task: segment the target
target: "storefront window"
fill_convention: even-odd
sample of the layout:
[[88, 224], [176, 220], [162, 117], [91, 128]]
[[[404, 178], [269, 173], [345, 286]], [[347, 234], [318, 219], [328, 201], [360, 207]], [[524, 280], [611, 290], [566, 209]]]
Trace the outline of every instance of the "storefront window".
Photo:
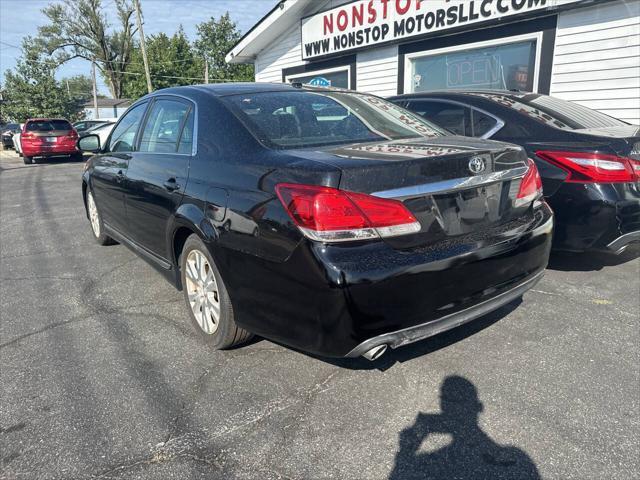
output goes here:
[[323, 87], [331, 87], [349, 89], [349, 77], [347, 69], [344, 70], [324, 73], [314, 73], [303, 76], [296, 76], [288, 77], [288, 82], [298, 82], [300, 83]]
[[412, 66], [412, 91], [417, 92], [432, 90], [467, 89], [472, 88], [534, 91], [536, 40], [531, 40], [516, 43], [471, 49], [416, 58], [411, 60]]

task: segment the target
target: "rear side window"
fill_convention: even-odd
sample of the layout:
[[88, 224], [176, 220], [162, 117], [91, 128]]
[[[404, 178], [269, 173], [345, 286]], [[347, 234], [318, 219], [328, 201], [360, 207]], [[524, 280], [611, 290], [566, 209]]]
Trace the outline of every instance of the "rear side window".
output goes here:
[[470, 109], [463, 106], [446, 102], [416, 101], [411, 101], [408, 106], [409, 110], [413, 111], [444, 128], [458, 135], [471, 135], [471, 128], [469, 128], [470, 116]]
[[108, 151], [115, 152], [129, 152], [133, 151], [135, 136], [145, 111], [147, 104], [143, 103], [134, 107], [127, 112], [125, 114], [113, 131], [110, 138]]
[[46, 120], [44, 121], [34, 121], [27, 123], [25, 130], [28, 131], [38, 132], [42, 132], [60, 130], [71, 130], [72, 128], [71, 124], [67, 121], [63, 120]]
[[191, 147], [193, 124], [192, 120], [187, 132], [184, 136], [184, 141], [180, 140], [185, 128], [185, 121], [191, 110], [190, 106], [186, 103], [179, 101], [162, 99], [154, 102], [149, 114], [144, 128], [142, 132], [139, 149], [140, 152], [166, 153], [174, 153], [178, 152], [180, 144], [181, 153], [190, 153]]
[[191, 154], [193, 150], [194, 132], [194, 113], [193, 109], [191, 109], [188, 116], [183, 128], [178, 147], [178, 153], [183, 154]]
[[472, 112], [472, 136], [477, 137], [481, 137], [485, 135], [490, 132], [497, 126], [498, 122], [495, 118], [477, 110], [473, 109]]

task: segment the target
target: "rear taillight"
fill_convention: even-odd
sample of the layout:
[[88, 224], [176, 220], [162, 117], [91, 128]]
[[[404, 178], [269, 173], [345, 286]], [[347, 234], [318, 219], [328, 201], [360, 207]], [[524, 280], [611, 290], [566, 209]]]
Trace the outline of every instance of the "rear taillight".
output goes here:
[[632, 159], [613, 155], [577, 152], [543, 151], [537, 151], [536, 155], [564, 170], [568, 175], [564, 182], [581, 183], [591, 183], [595, 182], [602, 183], [636, 182], [640, 173], [640, 164]]
[[528, 159], [528, 170], [521, 182], [520, 187], [515, 202], [515, 206], [518, 207], [529, 204], [541, 196], [542, 196], [542, 181], [537, 168], [533, 160]]
[[293, 221], [308, 238], [319, 241], [332, 242], [362, 240], [391, 237], [419, 232], [421, 228], [420, 224], [409, 210], [400, 201], [380, 198], [369, 195], [341, 190], [329, 187], [297, 184], [278, 184], [275, 191]]

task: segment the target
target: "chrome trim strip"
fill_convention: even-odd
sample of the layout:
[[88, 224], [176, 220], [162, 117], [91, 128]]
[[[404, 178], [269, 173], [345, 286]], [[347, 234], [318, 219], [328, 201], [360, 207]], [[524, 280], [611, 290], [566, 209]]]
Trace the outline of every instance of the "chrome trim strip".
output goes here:
[[640, 242], [640, 231], [634, 231], [623, 235], [617, 238], [611, 242], [607, 245], [607, 249], [612, 251], [616, 253], [622, 253], [631, 243]]
[[437, 194], [450, 193], [466, 189], [490, 184], [506, 180], [511, 180], [522, 177], [526, 174], [528, 167], [519, 167], [510, 169], [472, 177], [467, 177], [447, 180], [431, 183], [376, 192], [372, 193], [371, 195], [382, 198], [391, 198], [400, 200], [412, 197]]

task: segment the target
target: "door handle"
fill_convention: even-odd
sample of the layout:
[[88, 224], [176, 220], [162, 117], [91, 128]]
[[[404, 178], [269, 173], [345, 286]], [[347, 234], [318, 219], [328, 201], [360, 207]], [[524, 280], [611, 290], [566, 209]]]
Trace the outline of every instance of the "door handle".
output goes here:
[[167, 180], [163, 183], [163, 185], [168, 191], [172, 192], [180, 189], [180, 185], [177, 183], [176, 179], [172, 177]]
[[125, 179], [125, 176], [122, 170], [119, 170], [116, 174], [115, 179], [116, 177], [116, 181], [120, 183], [121, 182]]

